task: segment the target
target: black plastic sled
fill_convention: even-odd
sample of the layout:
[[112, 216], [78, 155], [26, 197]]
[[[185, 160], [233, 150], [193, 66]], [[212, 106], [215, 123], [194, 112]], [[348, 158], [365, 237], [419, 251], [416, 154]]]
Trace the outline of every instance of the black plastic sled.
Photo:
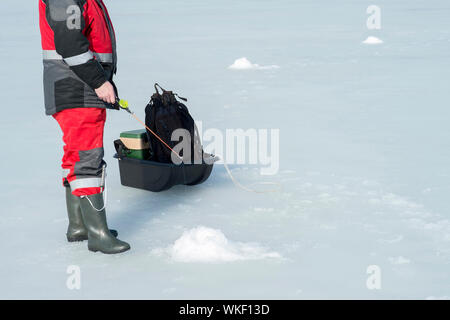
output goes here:
[[[114, 156], [119, 160], [119, 165], [121, 184], [125, 186], [156, 192], [167, 190], [176, 185], [197, 185], [202, 183], [208, 179], [213, 169], [214, 161], [212, 160], [210, 164], [204, 162], [200, 164], [182, 164], [178, 165], [171, 163], [166, 163], [130, 158], [121, 153], [115, 141], [117, 154]], [[210, 157], [214, 160], [214, 155]]]

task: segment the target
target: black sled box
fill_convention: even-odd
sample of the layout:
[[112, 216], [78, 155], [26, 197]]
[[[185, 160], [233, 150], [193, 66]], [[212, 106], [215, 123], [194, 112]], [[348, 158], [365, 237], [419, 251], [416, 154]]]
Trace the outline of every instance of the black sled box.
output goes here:
[[125, 186], [156, 192], [167, 190], [176, 185], [195, 185], [200, 184], [208, 179], [212, 171], [215, 159], [214, 156], [207, 155], [208, 161], [198, 164], [182, 164], [178, 165], [171, 163], [163, 163], [147, 160], [136, 159], [124, 156], [120, 148], [120, 140], [116, 140], [115, 145], [117, 153], [115, 156], [119, 162], [119, 167], [121, 184]]

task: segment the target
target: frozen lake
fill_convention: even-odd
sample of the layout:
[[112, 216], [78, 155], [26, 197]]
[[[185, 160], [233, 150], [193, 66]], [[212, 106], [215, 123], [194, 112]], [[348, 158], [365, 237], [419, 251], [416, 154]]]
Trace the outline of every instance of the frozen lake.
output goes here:
[[[207, 183], [194, 187], [181, 186], [157, 194], [121, 186], [112, 142], [124, 131], [140, 127], [126, 112], [109, 111], [105, 135], [105, 149], [108, 166], [108, 214], [110, 227], [117, 228], [122, 239], [131, 243], [132, 250], [122, 255], [108, 256], [88, 252], [86, 243], [68, 244], [65, 238], [66, 224], [64, 192], [60, 185], [61, 133], [56, 121], [44, 115], [41, 54], [37, 1], [3, 0], [0, 31], [1, 88], [4, 112], [0, 119], [2, 157], [0, 169], [0, 298], [19, 298], [232, 299], [306, 299], [325, 298], [400, 299], [450, 298], [450, 138], [448, 101], [450, 97], [450, 2], [442, 0], [315, 1], [311, 0], [177, 1], [106, 1], [118, 36], [119, 66], [116, 81], [120, 92], [142, 118], [155, 81], [189, 99], [190, 113], [207, 128], [280, 129], [280, 170], [275, 176], [260, 176], [257, 165], [232, 165], [234, 175], [244, 186], [267, 180], [282, 184], [282, 192], [263, 195], [246, 192], [233, 186], [222, 165], [217, 165]], [[381, 8], [381, 30], [368, 30], [366, 8], [373, 3]], [[68, 290], [66, 269], [72, 264], [81, 267], [81, 290]], [[381, 269], [381, 290], [367, 289], [367, 267], [374, 265]], [[279, 67], [235, 70], [227, 68], [242, 56], [257, 65]], [[371, 35], [382, 40], [383, 44], [369, 45], [361, 43]]]

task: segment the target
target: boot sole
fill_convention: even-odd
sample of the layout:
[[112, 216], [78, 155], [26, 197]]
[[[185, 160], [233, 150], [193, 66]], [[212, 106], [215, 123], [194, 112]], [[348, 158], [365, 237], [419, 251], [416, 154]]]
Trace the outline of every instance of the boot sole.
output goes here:
[[[71, 237], [67, 236], [67, 241], [70, 242], [80, 242], [88, 240], [88, 236], [75, 236]], [[111, 232], [112, 235], [117, 238], [118, 236], [118, 234], [116, 230], [115, 232]]]
[[127, 251], [131, 249], [132, 248], [125, 248], [119, 251], [113, 252], [105, 252], [99, 249], [89, 248], [88, 246], [88, 250], [92, 252], [100, 252], [104, 254], [108, 254], [109, 255], [122, 253]]

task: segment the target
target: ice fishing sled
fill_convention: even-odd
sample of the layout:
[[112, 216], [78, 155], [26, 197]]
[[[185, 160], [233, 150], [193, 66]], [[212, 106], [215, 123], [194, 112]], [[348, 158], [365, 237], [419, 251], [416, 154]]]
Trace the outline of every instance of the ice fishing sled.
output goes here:
[[[127, 101], [119, 100], [119, 106], [132, 114], [146, 129], [122, 132], [119, 139], [114, 142], [117, 153], [116, 157], [119, 161], [121, 183], [126, 186], [143, 189], [155, 192], [166, 190], [176, 185], [197, 185], [207, 180], [212, 171], [214, 162], [218, 159], [214, 156], [204, 152], [201, 143], [197, 127], [185, 104], [180, 101], [187, 102], [187, 99], [181, 97], [171, 91], [166, 90], [155, 83], [156, 93], [153, 94], [145, 110], [145, 123], [129, 110]], [[184, 147], [178, 152], [174, 150], [176, 143], [172, 138], [173, 134], [178, 131], [182, 133], [181, 139]], [[173, 161], [174, 156], [181, 161]]]
[[215, 159], [213, 155], [205, 154], [203, 163], [195, 164], [184, 164], [164, 163], [145, 159], [149, 156], [145, 130], [135, 130], [122, 133], [121, 139], [114, 141], [116, 152], [115, 158], [119, 160], [119, 167], [121, 184], [125, 186], [156, 192], [167, 190], [176, 185], [197, 185], [202, 183], [208, 179], [212, 171]]

